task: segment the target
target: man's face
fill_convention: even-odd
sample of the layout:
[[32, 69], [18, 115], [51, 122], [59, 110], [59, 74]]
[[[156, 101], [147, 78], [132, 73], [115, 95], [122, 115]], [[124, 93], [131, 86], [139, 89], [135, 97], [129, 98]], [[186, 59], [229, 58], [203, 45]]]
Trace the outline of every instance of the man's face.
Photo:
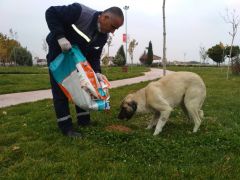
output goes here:
[[105, 14], [101, 14], [99, 18], [100, 31], [103, 33], [114, 33], [114, 31], [120, 27], [123, 23], [123, 19], [113, 14], [109, 13], [103, 13]]

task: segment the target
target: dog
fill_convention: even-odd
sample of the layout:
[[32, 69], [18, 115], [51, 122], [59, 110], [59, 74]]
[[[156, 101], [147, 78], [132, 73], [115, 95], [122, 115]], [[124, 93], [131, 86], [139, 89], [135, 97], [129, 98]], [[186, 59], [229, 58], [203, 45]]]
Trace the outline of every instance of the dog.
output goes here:
[[203, 104], [206, 96], [206, 87], [201, 77], [195, 73], [189, 72], [175, 72], [161, 78], [160, 80], [153, 82], [149, 83], [146, 87], [139, 90], [134, 93], [129, 94], [125, 97], [120, 106], [120, 111], [117, 119], [125, 119], [129, 120], [135, 113], [142, 113], [153, 112], [154, 114], [153, 118], [148, 125], [146, 129], [152, 129], [155, 125], [156, 127], [153, 135], [158, 135], [168, 120], [171, 113], [176, 106], [181, 106], [188, 118], [194, 121], [194, 125], [193, 132], [197, 132], [201, 124], [203, 116], [203, 110], [201, 110]]

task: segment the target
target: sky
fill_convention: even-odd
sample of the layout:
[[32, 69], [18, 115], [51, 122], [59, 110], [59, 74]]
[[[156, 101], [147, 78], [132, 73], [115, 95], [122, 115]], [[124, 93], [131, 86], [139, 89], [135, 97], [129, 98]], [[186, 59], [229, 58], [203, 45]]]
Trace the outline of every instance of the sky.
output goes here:
[[[148, 45], [151, 40], [154, 54], [162, 57], [163, 41], [163, 29], [162, 6], [162, 0], [80, 0], [73, 1], [69, 0], [43, 0], [39, 1], [27, 0], [0, 0], [0, 32], [9, 36], [9, 29], [12, 28], [17, 34], [17, 40], [32, 53], [34, 57], [37, 56], [44, 59], [46, 55], [42, 47], [43, 41], [49, 32], [45, 19], [45, 12], [48, 7], [58, 5], [67, 5], [75, 2], [79, 2], [96, 10], [102, 11], [112, 6], [117, 6], [122, 8], [126, 5], [130, 7], [127, 11], [123, 10], [125, 16], [127, 12], [127, 30], [130, 40], [135, 39], [139, 45], [135, 48], [134, 55], [134, 63], [139, 63], [139, 58]], [[228, 32], [232, 32], [231, 25], [224, 22], [222, 16], [226, 16], [226, 8], [231, 12], [235, 9], [237, 14], [240, 16], [240, 0], [166, 0], [165, 10], [166, 18], [166, 43], [167, 51], [166, 55], [168, 61], [200, 61], [199, 50], [201, 46], [207, 49], [221, 42], [225, 45], [231, 43], [231, 37]], [[126, 30], [126, 23], [114, 33], [112, 45], [110, 48], [110, 55], [114, 56], [121, 45], [123, 44], [125, 50], [125, 45], [122, 41], [122, 35]], [[238, 31], [234, 45], [240, 45], [240, 36]], [[128, 56], [128, 63], [130, 63], [130, 59]]]

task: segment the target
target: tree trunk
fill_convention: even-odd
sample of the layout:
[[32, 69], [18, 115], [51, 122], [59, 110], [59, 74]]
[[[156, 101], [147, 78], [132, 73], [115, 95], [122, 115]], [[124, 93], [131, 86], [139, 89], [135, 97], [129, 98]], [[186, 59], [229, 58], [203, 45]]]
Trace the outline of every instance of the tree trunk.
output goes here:
[[229, 78], [229, 70], [230, 68], [229, 67], [231, 62], [231, 66], [233, 66], [232, 61], [231, 54], [232, 56], [232, 48], [235, 36], [234, 34], [232, 37], [232, 40], [230, 49], [229, 58], [227, 72], [227, 81]]

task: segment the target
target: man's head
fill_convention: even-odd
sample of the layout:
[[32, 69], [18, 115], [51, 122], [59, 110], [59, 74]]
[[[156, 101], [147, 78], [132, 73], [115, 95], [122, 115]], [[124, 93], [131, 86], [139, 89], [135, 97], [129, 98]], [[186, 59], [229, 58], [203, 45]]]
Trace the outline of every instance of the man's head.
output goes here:
[[102, 12], [98, 19], [99, 27], [99, 31], [103, 33], [114, 33], [115, 30], [119, 28], [119, 27], [123, 25], [124, 19], [123, 13], [121, 9], [117, 7], [111, 7]]

